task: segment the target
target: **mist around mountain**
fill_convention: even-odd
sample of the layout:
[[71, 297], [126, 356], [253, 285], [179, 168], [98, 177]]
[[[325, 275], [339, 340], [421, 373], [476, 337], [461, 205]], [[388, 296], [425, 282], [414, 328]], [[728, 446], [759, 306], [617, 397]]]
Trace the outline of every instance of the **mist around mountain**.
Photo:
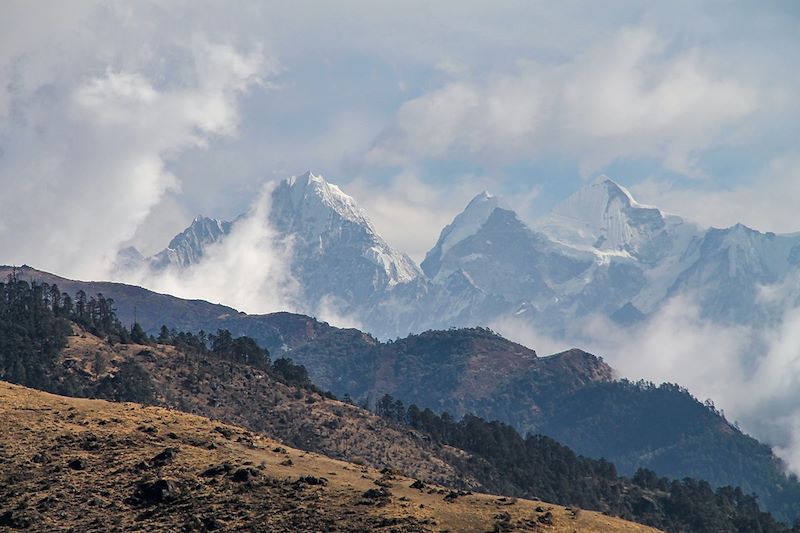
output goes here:
[[[134, 281], [144, 267], [155, 281], [160, 271], [171, 277], [203, 268], [223, 254], [228, 261], [242, 259], [260, 247], [282, 259], [283, 295], [293, 310], [352, 323], [381, 338], [392, 338], [432, 328], [492, 325], [512, 320], [558, 340], [567, 338], [581, 321], [600, 316], [622, 326], [631, 326], [655, 314], [674, 297], [689, 294], [700, 307], [701, 318], [724, 324], [771, 324], [781, 317], [762, 297], [763, 288], [790, 281], [800, 264], [800, 236], [764, 233], [739, 225], [724, 229], [705, 229], [680, 217], [637, 202], [626, 189], [605, 176], [596, 178], [530, 226], [490, 192], [479, 193], [447, 227], [419, 266], [383, 239], [353, 198], [321, 177], [310, 172], [281, 181], [265, 190], [269, 206], [246, 213], [231, 222], [199, 216], [162, 251], [147, 259], [128, 248], [119, 255], [117, 277]], [[225, 243], [236, 238], [236, 230], [257, 216], [270, 234], [229, 250]], [[260, 285], [262, 272], [234, 272], [252, 285]], [[262, 294], [262, 301], [275, 297], [274, 291]]]
[[[340, 342], [342, 333], [368, 345], [364, 350], [380, 356], [384, 340], [405, 337], [407, 333], [454, 327], [490, 327], [524, 343], [552, 353], [576, 344], [605, 355], [620, 375], [657, 382], [678, 382], [700, 398], [711, 398], [747, 431], [766, 441], [795, 470], [800, 464], [800, 407], [795, 393], [800, 374], [790, 370], [798, 323], [800, 236], [764, 233], [738, 225], [725, 229], [706, 229], [654, 207], [639, 204], [625, 188], [604, 176], [589, 183], [543, 219], [527, 224], [501, 200], [483, 191], [447, 226], [420, 266], [383, 239], [351, 197], [322, 178], [309, 173], [267, 187], [249, 211], [231, 222], [200, 218], [151, 259], [127, 249], [118, 276], [168, 293], [232, 304], [237, 308], [265, 312], [289, 309], [326, 318], [335, 324], [356, 326], [359, 330], [340, 330], [296, 315], [274, 314], [262, 319], [247, 318], [232, 307], [194, 304], [196, 316], [187, 313], [181, 301], [166, 299], [151, 311], [154, 329], [160, 320], [185, 330], [211, 329], [219, 322], [278, 351], [299, 348], [304, 335], [337, 338], [326, 350]], [[453, 394], [430, 399], [432, 408], [443, 408], [442, 401], [457, 414], [474, 410], [526, 430], [533, 421], [515, 417], [510, 401], [521, 390], [509, 387], [497, 401], [461, 399], [458, 390], [441, 385], [453, 376], [445, 365], [436, 371], [418, 367], [408, 370], [409, 379], [419, 379], [421, 369], [436, 378], [411, 387], [424, 393], [440, 388]], [[610, 454], [622, 466], [661, 461], [676, 475], [699, 467], [680, 458], [684, 449], [673, 440], [663, 446], [678, 455], [654, 453], [650, 440], [629, 451], [566, 430], [558, 436], [585, 454]], [[363, 369], [355, 369], [340, 394], [383, 394]], [[347, 366], [336, 360], [318, 365], [309, 351], [308, 367], [314, 378], [325, 382], [333, 370], [347, 376]], [[712, 446], [716, 432], [688, 440], [686, 451]], [[600, 392], [622, 400], [630, 391], [616, 385]], [[702, 477], [724, 483], [726, 471], [710, 469]], [[296, 338], [288, 340], [277, 322], [289, 322]], [[612, 422], [588, 415], [599, 427]], [[648, 411], [639, 411], [627, 419], [639, 421]], [[520, 410], [529, 407], [531, 398], [523, 395]], [[649, 388], [632, 394], [643, 399]], [[767, 450], [764, 465], [774, 462]], [[113, 290], [129, 293], [131, 289], [115, 286]], [[779, 462], [767, 469], [782, 469]]]
[[[703, 228], [678, 216], [637, 202], [628, 190], [604, 175], [588, 183], [543, 218], [527, 223], [501, 199], [481, 191], [445, 229], [419, 266], [384, 239], [352, 197], [323, 178], [310, 172], [265, 186], [249, 210], [230, 222], [198, 217], [162, 251], [146, 259], [132, 249], [121, 253], [115, 278], [188, 299], [199, 298], [223, 304], [219, 314], [235, 317], [238, 310], [259, 314], [289, 310], [362, 331], [384, 341], [430, 330], [457, 327], [488, 327], [543, 352], [560, 352], [576, 346], [605, 356], [620, 375], [639, 380], [679, 383], [701, 399], [711, 398], [750, 433], [771, 444], [797, 473], [800, 465], [800, 400], [795, 393], [800, 384], [800, 372], [791, 371], [800, 328], [800, 234], [776, 235], [736, 225], [727, 229]], [[181, 319], [175, 325], [197, 326], [203, 320]]]

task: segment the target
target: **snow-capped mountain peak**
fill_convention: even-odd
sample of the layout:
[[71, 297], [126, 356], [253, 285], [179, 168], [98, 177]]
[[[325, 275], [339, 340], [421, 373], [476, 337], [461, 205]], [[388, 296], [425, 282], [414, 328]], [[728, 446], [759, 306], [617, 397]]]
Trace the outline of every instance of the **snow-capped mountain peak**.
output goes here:
[[183, 232], [175, 236], [168, 245], [169, 249], [177, 250], [186, 245], [196, 248], [215, 242], [222, 236], [228, 233], [230, 228], [230, 223], [213, 218], [206, 217], [202, 215], [198, 215], [193, 220], [190, 226], [186, 228]]
[[328, 182], [320, 175], [316, 175], [309, 171], [299, 176], [292, 176], [280, 183], [273, 196], [282, 195], [284, 200], [279, 208], [289, 209], [293, 212], [295, 217], [299, 217], [306, 221], [316, 220], [320, 223], [328, 215], [335, 214], [345, 219], [372, 227], [370, 223], [356, 204], [355, 200], [350, 196], [346, 194], [336, 185]]
[[499, 204], [498, 198], [487, 191], [483, 191], [474, 197], [462, 212], [456, 216], [452, 222], [443, 229], [435, 246], [427, 254], [421, 265], [424, 272], [430, 276], [435, 276], [440, 260], [452, 246], [477, 232], [482, 227]]
[[[385, 285], [390, 286], [409, 281], [422, 274], [412, 260], [385, 242], [352, 197], [343, 192], [338, 186], [311, 172], [300, 175], [288, 178], [279, 183], [272, 193], [271, 223], [281, 234], [301, 240], [295, 243], [295, 253], [304, 256], [318, 255], [328, 250], [331, 256], [341, 254], [348, 250], [352, 257], [361, 257], [380, 269], [381, 274], [377, 279], [367, 281], [376, 286]], [[351, 274], [355, 275], [358, 268], [354, 263]]]
[[232, 223], [198, 215], [185, 230], [173, 238], [165, 249], [153, 256], [150, 260], [151, 265], [156, 268], [165, 268], [169, 266], [175, 266], [183, 268], [196, 264], [204, 255], [207, 247], [221, 240], [231, 231]]
[[552, 214], [578, 221], [595, 228], [607, 228], [625, 218], [623, 215], [626, 210], [633, 209], [647, 209], [657, 211], [653, 214], [661, 214], [657, 208], [640, 204], [635, 200], [629, 191], [606, 176], [601, 175], [590, 183], [577, 191], [552, 210]]
[[[570, 196], [562, 203], [554, 208], [548, 216], [536, 223], [536, 227], [555, 241], [578, 247], [591, 248], [602, 251], [612, 251], [636, 255], [641, 249], [667, 226], [667, 215], [657, 208], [638, 203], [627, 189], [603, 174]], [[668, 216], [673, 223], [681, 221], [676, 217]]]
[[[655, 312], [672, 296], [688, 292], [696, 298], [706, 317], [744, 323], [768, 319], [770, 311], [760, 299], [765, 287], [775, 287], [796, 274], [800, 259], [800, 234], [782, 235], [758, 232], [740, 224], [724, 229], [706, 229], [636, 201], [626, 188], [604, 175], [587, 183], [530, 228], [498, 198], [485, 191], [475, 196], [441, 233], [420, 267], [381, 237], [352, 197], [319, 175], [310, 172], [278, 182], [272, 190], [269, 222], [273, 229], [270, 253], [283, 254], [291, 274], [297, 311], [348, 318], [358, 322], [374, 334], [389, 338], [432, 327], [489, 324], [512, 315], [557, 336], [568, 321], [600, 312], [622, 324], [632, 324]], [[185, 269], [199, 262], [213, 244], [224, 239], [243, 217], [231, 223], [198, 216], [187, 229], [175, 237], [163, 251], [148, 259], [132, 248], [119, 252], [119, 271], [135, 271], [144, 266]]]
[[492, 213], [499, 205], [498, 198], [494, 196], [487, 191], [484, 191], [474, 197], [460, 214], [456, 216], [452, 223], [444, 228], [439, 239], [443, 253], [466, 237], [473, 234], [480, 229]]

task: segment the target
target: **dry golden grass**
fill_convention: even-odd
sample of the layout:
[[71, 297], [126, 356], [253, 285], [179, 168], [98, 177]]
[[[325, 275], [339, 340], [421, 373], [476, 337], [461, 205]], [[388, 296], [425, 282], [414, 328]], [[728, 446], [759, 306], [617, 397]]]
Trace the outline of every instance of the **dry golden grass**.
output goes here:
[[397, 428], [370, 412], [307, 390], [299, 390], [276, 381], [260, 370], [213, 359], [203, 362], [196, 358], [188, 360], [172, 346], [160, 345], [110, 344], [78, 327], [74, 327], [75, 334], [60, 355], [59, 362], [87, 383], [95, 382], [115, 372], [123, 361], [134, 361], [148, 372], [155, 386], [156, 404], [242, 426], [301, 448], [348, 461], [362, 459], [375, 468], [392, 467], [422, 479], [468, 489], [478, 488], [481, 484], [469, 475], [457, 471], [451, 463], [454, 457], [466, 460], [466, 452], [427, 442], [407, 428]]
[[[285, 447], [270, 438], [204, 418], [161, 408], [62, 397], [0, 382], [0, 525], [28, 526], [28, 531], [197, 531], [215, 529], [226, 531], [460, 531], [644, 532], [652, 529], [588, 511], [574, 511], [554, 505], [481, 494], [462, 495], [448, 502], [448, 490], [433, 485], [421, 490], [409, 488], [415, 480]], [[177, 492], [171, 500], [146, 504], [133, 498], [139, 483], [160, 479], [173, 481]], [[387, 486], [391, 496], [383, 502], [362, 497], [369, 489], [379, 489], [376, 481]], [[153, 464], [152, 458], [168, 447], [178, 450], [173, 459], [162, 467]], [[232, 469], [226, 474], [203, 476], [207, 468], [229, 462]], [[250, 481], [236, 482], [234, 472], [241, 468], [253, 469]], [[328, 480], [324, 486], [297, 481], [306, 475]], [[547, 512], [552, 516], [552, 526], [539, 521]]]

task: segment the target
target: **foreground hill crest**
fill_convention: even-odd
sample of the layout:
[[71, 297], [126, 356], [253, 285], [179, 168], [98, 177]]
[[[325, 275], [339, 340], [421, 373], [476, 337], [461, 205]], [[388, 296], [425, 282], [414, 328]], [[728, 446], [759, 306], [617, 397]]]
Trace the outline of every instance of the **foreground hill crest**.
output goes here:
[[516, 499], [511, 506], [508, 498], [470, 493], [447, 499], [450, 490], [430, 485], [424, 491], [413, 487], [414, 479], [297, 450], [275, 440], [239, 427], [161, 408], [61, 397], [0, 382], [0, 415], [5, 423], [0, 439], [2, 502], [0, 528], [46, 531], [66, 530], [101, 531], [113, 528], [154, 531], [199, 530], [239, 530], [285, 532], [326, 530], [420, 532], [446, 529], [481, 532], [491, 530], [497, 524], [511, 529], [536, 529], [539, 524], [548, 523], [547, 531], [623, 532], [648, 532], [657, 530], [597, 513]]

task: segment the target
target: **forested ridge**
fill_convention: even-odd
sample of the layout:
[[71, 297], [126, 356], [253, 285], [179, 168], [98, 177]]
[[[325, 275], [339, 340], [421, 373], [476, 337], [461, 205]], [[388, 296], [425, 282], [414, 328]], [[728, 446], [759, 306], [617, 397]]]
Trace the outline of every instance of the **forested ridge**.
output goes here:
[[705, 481], [690, 478], [671, 480], [646, 469], [639, 469], [629, 478], [618, 475], [616, 467], [611, 462], [583, 457], [551, 438], [541, 435], [521, 436], [511, 425], [468, 415], [457, 421], [447, 413], [437, 414], [427, 408], [422, 410], [413, 404], [406, 409], [402, 402], [386, 394], [375, 403], [375, 412], [383, 417], [424, 432], [437, 442], [465, 450], [483, 458], [503, 476], [503, 493], [528, 498], [537, 497], [560, 504], [601, 511], [672, 532], [777, 532], [800, 531], [800, 524], [791, 529], [760, 509], [757, 498], [736, 487], [720, 487], [715, 490]]
[[[551, 438], [539, 435], [521, 436], [513, 427], [501, 422], [489, 422], [469, 414], [460, 420], [412, 405], [407, 408], [398, 400], [387, 395], [376, 402], [375, 410], [382, 417], [411, 428], [433, 441], [465, 450], [486, 462], [467, 462], [459, 466], [507, 495], [541, 498], [546, 501], [602, 511], [674, 532], [720, 532], [724, 531], [765, 532], [800, 531], [800, 527], [790, 529], [760, 510], [756, 499], [737, 488], [725, 487], [714, 490], [708, 483], [692, 479], [668, 480], [648, 470], [640, 470], [630, 478], [619, 476], [613, 464], [580, 456]], [[223, 329], [212, 334], [179, 332], [164, 327], [156, 337], [148, 335], [136, 324], [126, 328], [116, 317], [113, 300], [97, 295], [59, 293], [58, 286], [21, 281], [13, 276], [0, 285], [0, 377], [8, 381], [63, 394], [82, 395], [80, 384], [67, 380], [56, 360], [76, 324], [112, 343], [163, 344], [174, 346], [178, 352], [200, 357], [220, 359], [268, 371], [282, 382], [301, 387], [314, 388], [304, 367], [286, 359], [270, 360], [269, 353], [248, 337], [235, 337]], [[107, 378], [89, 393], [100, 397], [146, 403], [152, 399], [148, 375], [133, 362], [126, 362], [113, 377]]]
[[232, 361], [268, 371], [275, 379], [293, 386], [318, 390], [311, 382], [305, 368], [286, 358], [271, 360], [269, 352], [247, 336], [235, 337], [228, 330], [220, 329], [215, 333], [197, 332], [178, 332], [163, 326], [158, 336], [147, 335], [138, 323], [125, 327], [116, 316], [113, 299], [78, 291], [74, 296], [59, 291], [57, 285], [19, 280], [12, 274], [6, 282], [0, 282], [0, 378], [10, 382], [65, 395], [95, 395], [121, 401], [149, 402], [152, 398], [151, 386], [146, 375], [135, 362], [126, 362], [113, 377], [108, 377], [93, 390], [87, 390], [56, 365], [57, 356], [66, 345], [74, 324], [85, 328], [90, 334], [107, 339], [109, 343], [146, 345], [155, 344], [171, 345], [184, 354]]
[[[18, 276], [68, 287], [72, 294], [82, 289], [88, 294], [113, 296], [121, 318], [126, 325], [141, 322], [146, 332], [157, 337], [162, 323], [181, 332], [229, 330], [234, 336], [246, 334], [276, 357], [284, 355], [305, 366], [314, 384], [343, 398], [347, 393], [357, 402], [386, 393], [440, 413], [446, 411], [458, 417], [471, 413], [488, 420], [500, 420], [513, 426], [521, 433], [547, 434], [583, 456], [608, 459], [627, 477], [643, 466], [675, 480], [688, 476], [709, 481], [715, 487], [728, 485], [741, 486], [744, 492], [757, 494], [762, 507], [788, 523], [799, 517], [800, 486], [770, 450], [679, 387], [672, 385], [654, 385], [616, 380], [602, 358], [578, 350], [542, 357], [484, 328], [456, 329], [427, 332], [391, 342], [381, 342], [363, 331], [337, 328], [308, 316], [285, 313], [247, 315], [219, 305], [158, 294], [136, 286], [99, 282], [77, 282], [22, 266]], [[454, 389], [453, 377], [461, 375]]]
[[701, 402], [678, 384], [637, 382], [610, 377], [611, 370], [600, 357], [575, 349], [543, 358], [483, 327], [425, 332], [383, 344], [352, 332], [334, 331], [317, 336], [289, 353], [293, 358], [308, 367], [312, 378], [341, 397], [348, 393], [355, 401], [371, 403], [385, 392], [404, 402], [459, 418], [468, 414], [508, 423], [523, 435], [528, 433], [548, 435], [585, 457], [605, 458], [616, 465], [618, 472], [629, 477], [639, 468], [647, 468], [673, 479], [688, 477], [707, 480], [714, 487], [739, 485], [746, 494], [757, 493], [761, 506], [788, 523], [800, 518], [800, 484], [771, 449], [732, 424], [709, 402]]

